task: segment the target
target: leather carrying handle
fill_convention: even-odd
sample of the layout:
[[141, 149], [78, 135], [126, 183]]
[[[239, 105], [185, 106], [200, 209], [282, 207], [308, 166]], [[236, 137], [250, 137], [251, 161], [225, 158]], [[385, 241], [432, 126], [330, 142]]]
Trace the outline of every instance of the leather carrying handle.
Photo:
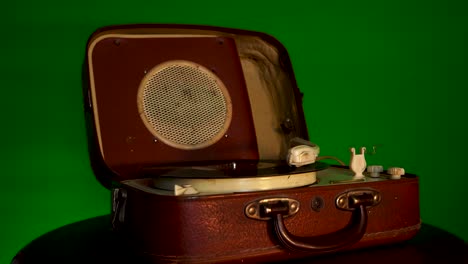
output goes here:
[[[349, 246], [359, 241], [365, 233], [367, 225], [368, 216], [366, 207], [371, 206], [370, 202], [365, 202], [354, 204], [350, 221], [346, 227], [338, 231], [329, 234], [312, 237], [299, 237], [290, 233], [285, 226], [282, 213], [277, 213], [272, 217], [274, 228], [274, 232], [280, 243], [286, 248], [293, 251], [301, 251], [321, 253], [337, 251], [341, 249]], [[352, 199], [358, 199], [361, 197], [349, 197]]]

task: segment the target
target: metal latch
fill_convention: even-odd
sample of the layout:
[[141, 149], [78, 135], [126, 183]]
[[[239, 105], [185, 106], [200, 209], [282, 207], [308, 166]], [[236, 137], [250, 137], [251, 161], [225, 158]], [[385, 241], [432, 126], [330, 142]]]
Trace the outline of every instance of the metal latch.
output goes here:
[[288, 217], [296, 214], [299, 210], [300, 205], [298, 201], [290, 198], [269, 198], [255, 201], [248, 204], [245, 208], [245, 213], [247, 217], [259, 220], [267, 220], [271, 219], [274, 215], [280, 214], [284, 217]]
[[379, 204], [381, 200], [381, 195], [377, 190], [363, 189], [361, 190], [354, 190], [343, 193], [337, 196], [336, 201], [336, 205], [339, 209], [346, 210], [353, 210], [359, 206], [363, 205], [367, 207], [371, 207]]
[[114, 229], [119, 229], [124, 222], [125, 220], [125, 210], [127, 197], [127, 193], [125, 189], [119, 188], [115, 188], [112, 192], [112, 225]]

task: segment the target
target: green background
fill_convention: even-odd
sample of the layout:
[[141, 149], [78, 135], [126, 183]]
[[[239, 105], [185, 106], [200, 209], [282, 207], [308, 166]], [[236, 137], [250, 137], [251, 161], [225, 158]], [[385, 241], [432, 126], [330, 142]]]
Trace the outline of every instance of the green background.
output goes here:
[[8, 263], [16, 252], [32, 240], [47, 232], [64, 225], [110, 212], [110, 193], [95, 180], [89, 165], [84, 124], [81, 88], [81, 72], [87, 38], [96, 29], [104, 25], [131, 23], [181, 23], [214, 25], [262, 31], [277, 37], [289, 50], [298, 83], [305, 96], [305, 111], [311, 139], [322, 147], [322, 155], [333, 155], [349, 162], [348, 147], [377, 146], [377, 155], [368, 156], [368, 162], [400, 166], [420, 176], [421, 217], [424, 222], [440, 227], [468, 240], [468, 222], [466, 200], [468, 177], [466, 171], [468, 142], [467, 115], [468, 62], [467, 51], [468, 28], [467, 5], [462, 1], [257, 1], [119, 1], [91, 1], [26, 0], [2, 2], [0, 9], [1, 36], [0, 41], [1, 131], [0, 250], [0, 263]]

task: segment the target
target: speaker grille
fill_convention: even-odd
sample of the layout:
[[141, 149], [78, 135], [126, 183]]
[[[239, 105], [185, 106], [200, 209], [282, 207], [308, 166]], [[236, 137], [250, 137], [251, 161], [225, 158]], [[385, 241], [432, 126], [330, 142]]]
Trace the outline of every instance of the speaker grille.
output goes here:
[[158, 65], [149, 72], [142, 81], [138, 93], [138, 105], [141, 118], [152, 134], [160, 140], [173, 147], [183, 149], [195, 149], [207, 147], [215, 143], [224, 136], [230, 124], [232, 113], [232, 104], [227, 89], [219, 78], [206, 68], [193, 62], [185, 61], [169, 61]]

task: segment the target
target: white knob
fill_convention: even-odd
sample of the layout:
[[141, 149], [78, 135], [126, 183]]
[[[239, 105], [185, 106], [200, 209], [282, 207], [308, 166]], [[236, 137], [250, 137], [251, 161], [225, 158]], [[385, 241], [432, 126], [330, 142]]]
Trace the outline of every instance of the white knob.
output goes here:
[[390, 175], [390, 179], [400, 179], [402, 174], [403, 176], [405, 173], [405, 172], [404, 168], [394, 167], [389, 167], [387, 171]]
[[380, 177], [380, 173], [383, 172], [383, 166], [379, 165], [371, 165], [367, 167], [367, 172], [369, 172], [371, 177], [377, 178]]

